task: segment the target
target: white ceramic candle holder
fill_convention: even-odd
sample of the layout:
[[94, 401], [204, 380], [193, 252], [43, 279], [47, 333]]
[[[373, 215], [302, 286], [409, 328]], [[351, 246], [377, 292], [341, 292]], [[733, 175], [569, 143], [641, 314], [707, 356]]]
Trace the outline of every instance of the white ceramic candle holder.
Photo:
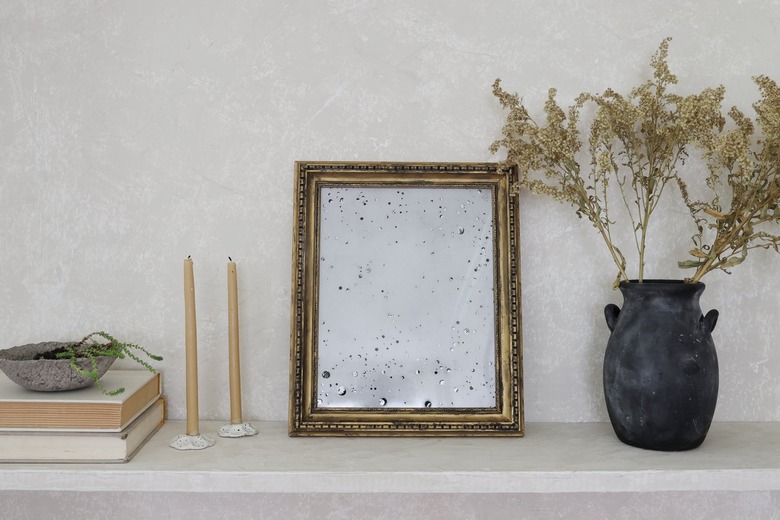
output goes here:
[[256, 435], [258, 432], [248, 421], [243, 423], [235, 424], [227, 424], [221, 427], [218, 432], [219, 436], [225, 438], [236, 438]]
[[215, 444], [215, 440], [207, 436], [201, 434], [197, 435], [191, 435], [181, 434], [174, 437], [169, 446], [178, 450], [201, 450], [212, 446]]

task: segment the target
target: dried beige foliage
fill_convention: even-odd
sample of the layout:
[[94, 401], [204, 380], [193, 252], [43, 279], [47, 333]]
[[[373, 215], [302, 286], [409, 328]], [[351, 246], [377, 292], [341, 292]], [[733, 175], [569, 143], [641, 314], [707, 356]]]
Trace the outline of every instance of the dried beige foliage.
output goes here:
[[[653, 78], [633, 89], [625, 96], [609, 89], [598, 95], [583, 92], [565, 112], [556, 102], [556, 89], [550, 89], [544, 106], [545, 120], [541, 125], [534, 121], [518, 95], [505, 91], [497, 79], [492, 90], [508, 113], [501, 137], [492, 144], [491, 151], [507, 150], [504, 165], [517, 167], [520, 181], [517, 186], [573, 205], [578, 216], [589, 220], [603, 239], [618, 270], [616, 281], [629, 280], [625, 258], [613, 233], [615, 211], [610, 212], [609, 188], [614, 182], [633, 230], [633, 241], [638, 254], [638, 281], [644, 280], [648, 224], [669, 181], [677, 184], [696, 224], [691, 253], [694, 259], [678, 263], [680, 267], [698, 269], [688, 281], [697, 281], [710, 270], [719, 269], [726, 271], [744, 260], [748, 250], [759, 247], [778, 249], [780, 237], [756, 226], [780, 222], [780, 176], [778, 169], [780, 146], [780, 90], [775, 82], [764, 76], [755, 78], [763, 97], [754, 106], [761, 135], [755, 136], [753, 122], [734, 107], [728, 112], [736, 127], [728, 130], [721, 106], [725, 92], [724, 87], [706, 88], [697, 94], [682, 96], [668, 91], [678, 81], [667, 65], [669, 41], [667, 37], [651, 59]], [[710, 173], [703, 181], [713, 194], [710, 201], [693, 200], [680, 173], [690, 150], [702, 151]], [[587, 138], [580, 136], [580, 116], [585, 106], [594, 108]], [[586, 145], [591, 164], [583, 168], [577, 159]], [[730, 210], [724, 212], [720, 200], [730, 198]], [[713, 237], [710, 244], [705, 237]]]
[[[686, 184], [679, 178], [680, 191], [698, 228], [693, 237], [694, 247], [690, 252], [694, 259], [680, 262], [680, 267], [697, 269], [690, 281], [699, 281], [706, 273], [717, 269], [725, 271], [743, 262], [751, 249], [762, 248], [780, 252], [780, 235], [770, 231], [780, 222], [780, 89], [776, 82], [765, 76], [754, 77], [761, 93], [761, 99], [753, 105], [757, 115], [755, 123], [734, 106], [728, 113], [735, 127], [699, 143], [705, 155], [709, 172], [706, 183], [713, 197], [708, 201], [691, 200]], [[731, 196], [728, 209], [723, 208], [721, 202], [724, 193]], [[759, 134], [755, 132], [756, 125], [760, 130]]]

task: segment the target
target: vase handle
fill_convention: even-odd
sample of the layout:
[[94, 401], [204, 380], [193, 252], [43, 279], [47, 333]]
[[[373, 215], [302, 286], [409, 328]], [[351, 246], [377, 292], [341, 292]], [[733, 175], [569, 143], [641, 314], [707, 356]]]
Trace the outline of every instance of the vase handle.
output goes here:
[[604, 313], [607, 325], [610, 331], [614, 330], [620, 312], [620, 308], [614, 304], [607, 304], [604, 309]]
[[701, 325], [707, 332], [711, 333], [714, 329], [718, 321], [719, 313], [716, 309], [711, 309], [707, 314], [702, 316], [700, 320]]

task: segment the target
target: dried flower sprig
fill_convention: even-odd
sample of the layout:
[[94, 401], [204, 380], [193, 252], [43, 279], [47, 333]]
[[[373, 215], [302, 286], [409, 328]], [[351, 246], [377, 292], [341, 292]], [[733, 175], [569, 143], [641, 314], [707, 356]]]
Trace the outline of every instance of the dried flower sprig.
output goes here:
[[[643, 282], [646, 257], [647, 236], [651, 218], [668, 183], [672, 181], [678, 184], [697, 226], [693, 261], [679, 263], [681, 267], [697, 267], [697, 273], [688, 281], [697, 281], [711, 269], [727, 269], [741, 262], [750, 248], [760, 247], [777, 249], [780, 238], [764, 231], [755, 231], [755, 224], [780, 220], [777, 194], [772, 190], [779, 190], [777, 167], [780, 127], [780, 91], [775, 83], [764, 77], [756, 78], [764, 96], [755, 106], [765, 138], [754, 140], [763, 147], [760, 153], [749, 153], [753, 129], [749, 119], [734, 108], [730, 113], [738, 129], [723, 133], [725, 122], [721, 107], [725, 92], [724, 87], [706, 88], [697, 94], [682, 96], [669, 92], [669, 87], [678, 83], [667, 64], [669, 41], [667, 37], [651, 59], [653, 77], [624, 96], [608, 88], [601, 96], [582, 92], [566, 112], [556, 103], [556, 89], [550, 89], [545, 107], [546, 124], [540, 125], [533, 120], [517, 94], [511, 94], [502, 89], [499, 80], [494, 83], [493, 92], [509, 113], [500, 138], [492, 144], [491, 151], [508, 150], [504, 165], [518, 167], [519, 186], [573, 205], [578, 216], [587, 218], [594, 226], [605, 243], [618, 270], [616, 281], [628, 280], [626, 261], [613, 234], [614, 214], [609, 205], [610, 183], [616, 184], [633, 231], [634, 244], [638, 257], [638, 280]], [[693, 146], [704, 150], [711, 171], [705, 183], [716, 192], [711, 202], [692, 200], [680, 175], [680, 170]], [[582, 169], [577, 158], [583, 144], [578, 127], [580, 114], [587, 103], [596, 107], [587, 137], [590, 169]], [[719, 172], [724, 169], [729, 172], [727, 180], [733, 192], [731, 212], [723, 215], [718, 195], [721, 185]], [[718, 230], [713, 244], [704, 245], [704, 231], [709, 228]]]
[[[711, 139], [704, 139], [699, 143], [704, 152], [709, 172], [706, 183], [712, 194], [710, 202], [691, 200], [684, 180], [678, 179], [680, 190], [697, 227], [697, 231], [693, 236], [694, 248], [689, 252], [695, 259], [679, 262], [680, 267], [697, 269], [689, 281], [696, 282], [710, 271], [719, 270], [730, 273], [730, 269], [742, 263], [751, 249], [762, 248], [780, 252], [780, 235], [767, 232], [767, 225], [780, 224], [780, 87], [767, 76], [754, 77], [762, 96], [753, 106], [757, 115], [756, 122], [762, 135], [756, 135], [754, 122], [734, 106], [728, 113], [736, 127]], [[731, 196], [728, 212], [722, 208], [720, 195], [724, 188], [724, 178]]]
[[[608, 181], [606, 177], [598, 175], [598, 169], [592, 169], [589, 176], [584, 176], [576, 156], [581, 147], [580, 136], [577, 126], [580, 111], [588, 96], [579, 96], [574, 105], [569, 108], [567, 116], [555, 100], [556, 90], [551, 88], [544, 108], [547, 124], [541, 127], [531, 118], [518, 95], [509, 93], [502, 89], [498, 78], [493, 85], [493, 92], [498, 98], [503, 107], [509, 110], [502, 137], [491, 145], [491, 151], [496, 154], [502, 147], [508, 151], [504, 166], [518, 166], [520, 179], [515, 189], [526, 188], [535, 193], [549, 196], [560, 202], [567, 202], [573, 205], [578, 216], [587, 218], [600, 234], [619, 270], [619, 277], [627, 279], [625, 257], [612, 239], [606, 192]], [[542, 176], [532, 177], [540, 172]]]

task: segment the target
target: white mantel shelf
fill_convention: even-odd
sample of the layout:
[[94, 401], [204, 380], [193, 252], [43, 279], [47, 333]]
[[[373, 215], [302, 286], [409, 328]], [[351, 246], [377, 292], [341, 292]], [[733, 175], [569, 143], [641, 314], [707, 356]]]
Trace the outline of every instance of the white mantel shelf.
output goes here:
[[201, 432], [216, 437], [216, 446], [200, 451], [177, 451], [167, 446], [171, 439], [184, 431], [184, 422], [169, 421], [129, 463], [108, 465], [80, 464], [0, 464], [0, 490], [289, 493], [564, 493], [684, 491], [780, 491], [780, 423], [714, 423], [704, 444], [694, 451], [671, 453], [645, 451], [625, 446], [616, 439], [607, 423], [527, 423], [525, 438], [288, 438], [285, 423], [255, 422], [259, 436], [239, 439], [221, 439], [214, 434], [223, 423], [201, 422]]

